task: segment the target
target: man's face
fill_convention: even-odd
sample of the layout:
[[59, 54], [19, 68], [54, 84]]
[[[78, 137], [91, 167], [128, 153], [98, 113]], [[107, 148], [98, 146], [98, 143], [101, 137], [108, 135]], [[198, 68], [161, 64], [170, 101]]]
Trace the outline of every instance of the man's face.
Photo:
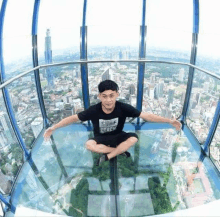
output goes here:
[[116, 99], [119, 95], [119, 93], [115, 91], [109, 90], [107, 90], [101, 93], [99, 93], [99, 99], [101, 100], [102, 104], [106, 109], [110, 109], [114, 107], [116, 102]]

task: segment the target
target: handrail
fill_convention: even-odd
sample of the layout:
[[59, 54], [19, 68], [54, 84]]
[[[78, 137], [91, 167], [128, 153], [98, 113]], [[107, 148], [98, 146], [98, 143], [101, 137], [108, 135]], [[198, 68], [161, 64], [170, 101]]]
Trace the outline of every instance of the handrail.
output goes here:
[[167, 61], [149, 60], [142, 59], [140, 60], [85, 60], [66, 62], [49, 64], [45, 65], [41, 65], [24, 72], [6, 81], [2, 84], [0, 85], [0, 89], [1, 89], [8, 85], [19, 78], [24, 76], [35, 70], [43, 68], [50, 67], [66, 65], [76, 64], [93, 63], [114, 63], [125, 62], [130, 63], [134, 62], [137, 63], [141, 62], [150, 63], [162, 63], [179, 65], [188, 66], [203, 72], [211, 76], [220, 80], [220, 76], [217, 75], [209, 71], [196, 66], [189, 63], [179, 62]]

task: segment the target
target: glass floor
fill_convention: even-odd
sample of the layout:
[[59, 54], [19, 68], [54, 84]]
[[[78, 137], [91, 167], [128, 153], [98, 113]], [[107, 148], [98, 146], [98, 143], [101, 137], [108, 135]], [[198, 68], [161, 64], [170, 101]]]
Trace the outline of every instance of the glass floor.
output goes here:
[[[46, 142], [43, 139], [43, 132], [35, 144], [32, 152], [33, 164], [31, 169], [30, 164], [26, 162], [22, 168], [21, 175], [19, 176], [13, 193], [12, 202], [16, 207], [16, 214], [24, 207], [32, 210], [36, 210], [46, 213], [67, 216], [149, 216], [173, 212], [206, 204], [220, 198], [220, 192], [219, 175], [210, 160], [206, 158], [201, 158], [199, 145], [194, 140], [186, 129], [178, 135], [176, 130], [167, 124], [145, 123], [140, 130], [136, 130], [134, 124], [126, 123], [124, 129], [125, 132], [135, 132], [139, 135], [139, 140], [136, 145], [129, 149], [132, 157], [128, 158], [120, 156], [99, 166], [95, 165], [100, 154], [93, 153], [87, 150], [84, 145], [87, 140], [93, 136], [93, 132], [87, 130], [87, 127], [81, 124], [75, 124], [62, 128], [56, 130], [53, 135], [50, 141]], [[14, 216], [8, 214], [5, 216]]]

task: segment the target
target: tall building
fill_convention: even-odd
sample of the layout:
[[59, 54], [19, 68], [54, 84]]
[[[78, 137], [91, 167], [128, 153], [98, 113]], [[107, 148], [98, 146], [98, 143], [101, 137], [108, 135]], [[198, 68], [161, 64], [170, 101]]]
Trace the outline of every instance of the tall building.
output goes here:
[[113, 80], [113, 73], [114, 71], [110, 68], [109, 68], [105, 70], [102, 75], [102, 81], [107, 80]]
[[[47, 29], [45, 40], [45, 64], [51, 64], [52, 62], [52, 53], [51, 42], [50, 29]], [[46, 71], [46, 76], [48, 84], [48, 88], [49, 86], [50, 88], [54, 86], [54, 77], [50, 67], [48, 67], [44, 70]]]
[[5, 147], [7, 144], [7, 139], [5, 134], [4, 133], [3, 128], [0, 128], [0, 149]]
[[118, 54], [118, 58], [121, 59], [123, 58], [123, 54], [121, 50], [120, 50]]
[[43, 121], [42, 117], [37, 117], [39, 118], [35, 118], [35, 120], [31, 123], [31, 127], [34, 135], [36, 139], [37, 137], [43, 128]]
[[173, 104], [174, 93], [174, 89], [169, 89], [168, 95], [168, 99], [167, 106], [169, 106], [172, 102]]
[[155, 97], [156, 99], [161, 98], [163, 97], [163, 93], [164, 83], [165, 82], [161, 81], [160, 82], [156, 84], [155, 89]]
[[134, 95], [135, 93], [135, 88], [134, 84], [130, 84], [129, 87], [129, 93], [130, 95]]
[[1, 140], [2, 142], [6, 140], [7, 140], [8, 143], [12, 144], [15, 139], [16, 139], [12, 128], [10, 124], [9, 118], [8, 117], [5, 112], [1, 111], [0, 112], [0, 131], [2, 131], [1, 136], [2, 140]]

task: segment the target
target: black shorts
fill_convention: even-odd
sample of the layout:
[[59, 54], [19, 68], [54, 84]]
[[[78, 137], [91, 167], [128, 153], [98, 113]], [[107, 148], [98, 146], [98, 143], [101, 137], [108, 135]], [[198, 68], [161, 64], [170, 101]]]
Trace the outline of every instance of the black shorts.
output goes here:
[[137, 134], [135, 133], [127, 133], [123, 131], [122, 132], [116, 135], [107, 135], [99, 136], [91, 138], [90, 139], [94, 140], [98, 143], [96, 144], [103, 144], [107, 146], [114, 147], [116, 147], [121, 143], [126, 140], [130, 137], [137, 137], [135, 138], [139, 139]]

